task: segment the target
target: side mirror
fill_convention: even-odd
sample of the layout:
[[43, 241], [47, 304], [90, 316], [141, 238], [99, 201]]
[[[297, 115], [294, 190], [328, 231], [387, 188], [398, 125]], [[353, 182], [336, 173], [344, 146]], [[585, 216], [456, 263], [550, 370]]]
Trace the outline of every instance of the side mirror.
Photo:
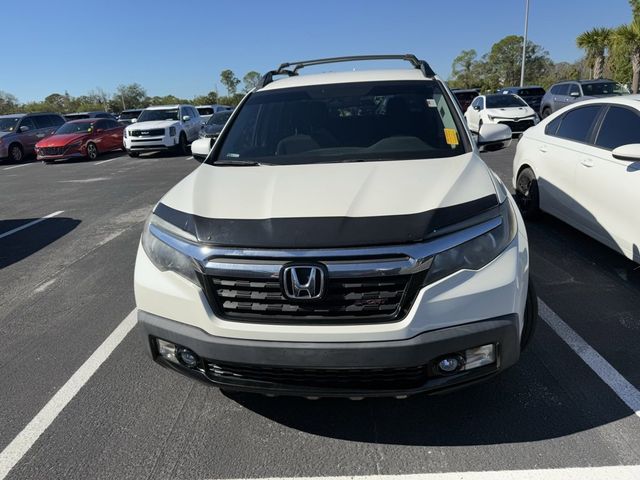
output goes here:
[[510, 146], [512, 139], [512, 131], [508, 126], [499, 124], [485, 124], [482, 125], [478, 134], [477, 144], [481, 151], [494, 151], [506, 148]]
[[185, 122], [189, 121], [191, 117], [188, 115], [184, 115], [182, 118], [183, 121]]
[[624, 145], [617, 148], [612, 151], [612, 155], [615, 159], [632, 162], [640, 161], [640, 144], [627, 144], [629, 145]]
[[131, 121], [132, 124], [137, 122], [137, 118], [132, 118]]
[[570, 92], [569, 96], [576, 98], [581, 96], [579, 92], [575, 92], [574, 90], [574, 92]]
[[21, 133], [25, 132], [29, 130], [29, 127], [25, 125], [26, 126], [23, 126], [19, 127], [19, 132]]

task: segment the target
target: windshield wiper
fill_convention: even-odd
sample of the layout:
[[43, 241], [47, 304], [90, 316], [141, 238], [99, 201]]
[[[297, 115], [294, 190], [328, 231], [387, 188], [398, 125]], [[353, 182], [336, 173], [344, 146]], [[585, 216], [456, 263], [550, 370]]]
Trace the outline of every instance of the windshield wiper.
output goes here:
[[212, 165], [217, 166], [261, 166], [266, 165], [257, 161], [247, 160], [220, 160], [212, 163]]

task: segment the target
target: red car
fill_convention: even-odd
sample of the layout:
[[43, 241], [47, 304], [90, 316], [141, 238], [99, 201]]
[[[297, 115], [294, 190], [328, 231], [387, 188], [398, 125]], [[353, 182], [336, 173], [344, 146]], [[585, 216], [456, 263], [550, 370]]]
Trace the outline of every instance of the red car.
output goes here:
[[35, 147], [37, 159], [47, 163], [60, 159], [79, 157], [87, 158], [91, 160], [96, 159], [99, 154], [114, 150], [123, 149], [123, 133], [124, 127], [114, 120], [108, 119], [93, 118], [71, 121], [58, 128], [54, 134], [38, 142]]

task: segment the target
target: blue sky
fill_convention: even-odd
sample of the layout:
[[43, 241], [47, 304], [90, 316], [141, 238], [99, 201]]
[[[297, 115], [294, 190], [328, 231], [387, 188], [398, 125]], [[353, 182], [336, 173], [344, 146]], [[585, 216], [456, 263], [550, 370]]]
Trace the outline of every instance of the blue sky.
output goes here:
[[[475, 48], [481, 54], [489, 50], [493, 43], [509, 34], [523, 34], [525, 0], [313, 0], [173, 0], [105, 0], [99, 1], [31, 0], [3, 2], [2, 9], [2, 67], [0, 71], [0, 89], [16, 95], [20, 101], [38, 100], [53, 92], [81, 95], [98, 86], [110, 93], [120, 84], [138, 82], [152, 95], [173, 94], [188, 98], [217, 88], [224, 93], [219, 81], [219, 71], [230, 67], [240, 79], [249, 70], [265, 71], [285, 61], [340, 55], [380, 53], [413, 53], [427, 60], [442, 77], [448, 78], [452, 59], [463, 49]], [[546, 48], [555, 61], [573, 61], [582, 55], [575, 45], [575, 36], [594, 26], [617, 26], [630, 20], [630, 9], [627, 0], [531, 0], [530, 39]]]

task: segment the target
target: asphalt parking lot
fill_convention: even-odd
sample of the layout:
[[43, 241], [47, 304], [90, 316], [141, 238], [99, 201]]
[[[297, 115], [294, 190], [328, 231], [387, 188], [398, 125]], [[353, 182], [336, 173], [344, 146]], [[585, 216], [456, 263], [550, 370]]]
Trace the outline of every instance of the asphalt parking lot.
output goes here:
[[[640, 465], [640, 405], [633, 409], [640, 385], [640, 267], [550, 216], [528, 225], [533, 278], [543, 307], [536, 337], [517, 365], [485, 383], [444, 396], [418, 396], [403, 400], [310, 400], [227, 394], [160, 368], [148, 359], [132, 325], [134, 302], [132, 284], [134, 260], [143, 222], [153, 205], [174, 184], [200, 164], [191, 158], [155, 154], [134, 158], [112, 153], [93, 162], [33, 163], [0, 166], [0, 412], [0, 479], [87, 479], [312, 477], [606, 467]], [[486, 162], [510, 185], [513, 148], [485, 155]], [[73, 376], [90, 358], [93, 376]]]

